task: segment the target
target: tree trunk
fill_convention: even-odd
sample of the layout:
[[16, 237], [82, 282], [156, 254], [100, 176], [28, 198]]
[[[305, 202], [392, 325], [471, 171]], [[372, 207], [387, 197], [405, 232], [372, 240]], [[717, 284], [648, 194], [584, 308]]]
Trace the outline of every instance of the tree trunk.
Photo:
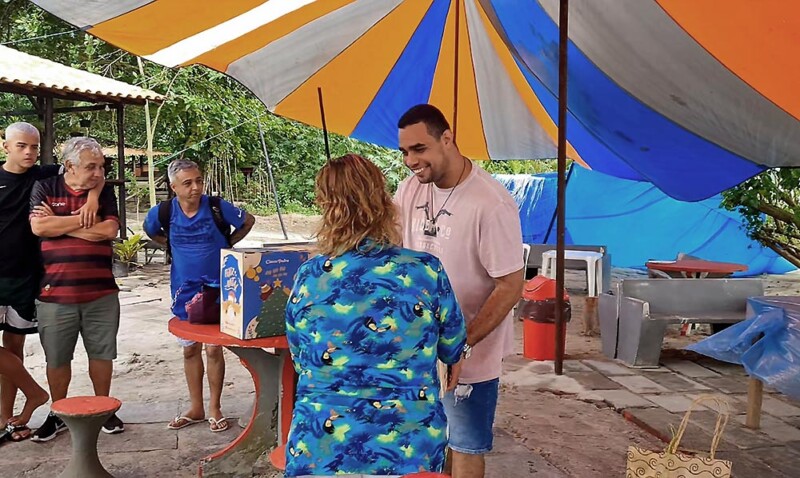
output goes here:
[[783, 247], [778, 243], [772, 239], [761, 235], [758, 237], [759, 243], [760, 242], [775, 252], [780, 256], [785, 259], [796, 267], [800, 268], [800, 256], [794, 254]]

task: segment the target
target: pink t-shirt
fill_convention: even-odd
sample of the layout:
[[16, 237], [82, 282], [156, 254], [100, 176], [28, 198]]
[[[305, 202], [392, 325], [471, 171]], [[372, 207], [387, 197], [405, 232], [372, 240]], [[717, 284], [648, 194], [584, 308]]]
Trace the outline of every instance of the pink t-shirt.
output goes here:
[[[401, 183], [394, 199], [400, 209], [404, 247], [433, 254], [441, 260], [451, 282], [467, 323], [474, 319], [494, 288], [493, 279], [520, 270], [523, 266], [522, 238], [518, 207], [506, 189], [487, 172], [473, 164], [471, 173], [454, 189], [439, 189], [433, 184], [421, 184], [414, 175]], [[476, 383], [500, 377], [503, 358], [513, 352], [513, 324], [510, 312], [501, 325], [474, 347], [470, 358], [465, 361], [460, 379], [461, 383]], [[424, 234], [426, 203], [431, 217], [435, 216], [444, 203], [444, 212], [437, 218], [438, 233], [435, 237]]]

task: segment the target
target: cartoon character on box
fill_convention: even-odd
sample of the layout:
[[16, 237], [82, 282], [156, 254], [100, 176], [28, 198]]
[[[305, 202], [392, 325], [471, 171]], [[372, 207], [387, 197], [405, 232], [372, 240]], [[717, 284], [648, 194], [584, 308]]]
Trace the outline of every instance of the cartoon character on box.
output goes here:
[[246, 315], [245, 339], [251, 338], [283, 335], [285, 331], [284, 310], [292, 289], [286, 286], [291, 284], [294, 273], [301, 263], [307, 259], [307, 253], [296, 257], [279, 252], [269, 252], [271, 253], [248, 255], [245, 266], [249, 266], [245, 275], [245, 294], [249, 296], [257, 295], [260, 299], [258, 308], [245, 307], [244, 311]]
[[222, 265], [223, 283], [228, 282], [228, 287], [223, 286], [222, 305], [224, 326], [222, 331], [243, 339], [280, 336], [285, 334], [285, 308], [290, 294], [294, 275], [299, 267], [308, 257], [308, 251], [276, 248], [272, 250], [250, 250], [230, 251], [224, 256]]
[[237, 258], [229, 254], [225, 259], [222, 272], [222, 288], [221, 293], [222, 297], [221, 308], [221, 319], [223, 323], [234, 323], [237, 316], [241, 314], [242, 310], [241, 298], [242, 292], [242, 279], [239, 273], [239, 262]]
[[267, 336], [280, 335], [285, 333], [285, 323], [282, 321], [266, 321], [267, 317], [283, 317], [284, 310], [290, 294], [291, 290], [283, 285], [282, 280], [278, 278], [271, 284], [264, 284], [261, 288], [261, 296], [262, 304], [258, 316], [256, 316], [248, 327], [248, 335], [252, 327], [253, 332], [257, 336]]
[[[245, 338], [253, 338], [257, 337], [257, 329], [259, 322], [259, 316], [255, 316], [249, 321], [245, 334]], [[262, 303], [268, 299], [271, 295], [274, 289], [270, 284], [265, 284], [260, 287], [260, 299]]]
[[[277, 317], [280, 312], [284, 310], [286, 304], [291, 291], [289, 288], [283, 286], [281, 279], [276, 279], [271, 283], [259, 284], [261, 306], [257, 314], [250, 319], [247, 325], [245, 333], [245, 339], [269, 336], [283, 335], [285, 332], [284, 324], [280, 321], [272, 320], [268, 320], [269, 317]], [[252, 279], [257, 282], [257, 277]]]

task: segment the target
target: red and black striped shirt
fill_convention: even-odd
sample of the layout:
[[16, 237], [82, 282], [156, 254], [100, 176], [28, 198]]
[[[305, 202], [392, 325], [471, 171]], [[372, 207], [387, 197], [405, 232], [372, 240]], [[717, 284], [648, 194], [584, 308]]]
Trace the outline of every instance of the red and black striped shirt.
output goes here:
[[[50, 238], [42, 238], [41, 243], [42, 256], [45, 268], [39, 297], [40, 301], [67, 304], [86, 303], [119, 291], [112, 272], [112, 248], [111, 241], [94, 242], [64, 235]], [[36, 182], [31, 195], [31, 209], [45, 201], [57, 216], [69, 216], [85, 204], [88, 196], [88, 191], [75, 191], [66, 184], [63, 175]], [[113, 219], [118, 221], [118, 208], [112, 185], [106, 185], [99, 196], [101, 220]]]

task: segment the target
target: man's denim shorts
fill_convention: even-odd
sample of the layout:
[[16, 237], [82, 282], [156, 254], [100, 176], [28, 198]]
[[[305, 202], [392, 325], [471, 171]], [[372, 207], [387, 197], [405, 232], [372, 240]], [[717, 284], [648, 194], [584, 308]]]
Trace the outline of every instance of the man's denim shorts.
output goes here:
[[448, 422], [449, 447], [456, 452], [474, 455], [481, 455], [491, 451], [493, 443], [493, 426], [498, 396], [499, 378], [487, 381], [468, 385], [458, 385], [456, 389], [445, 394], [443, 402]]

